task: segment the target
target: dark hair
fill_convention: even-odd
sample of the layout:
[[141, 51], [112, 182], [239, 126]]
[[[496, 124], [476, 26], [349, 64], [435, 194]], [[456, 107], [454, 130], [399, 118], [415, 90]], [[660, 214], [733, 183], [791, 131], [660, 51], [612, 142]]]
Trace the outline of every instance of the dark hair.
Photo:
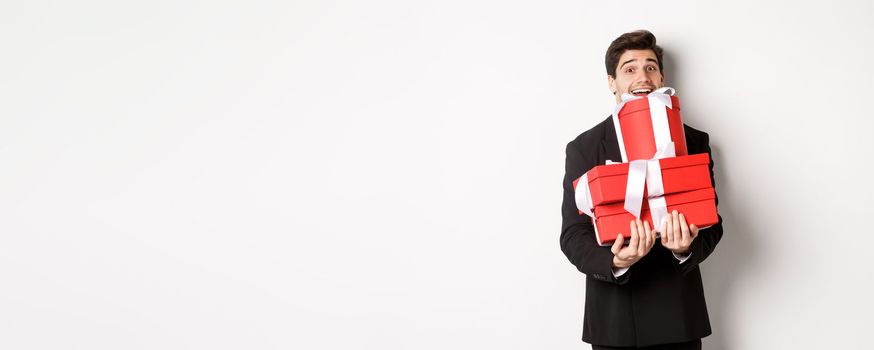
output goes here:
[[658, 62], [659, 70], [663, 71], [662, 57], [663, 53], [662, 48], [657, 45], [655, 36], [647, 30], [638, 30], [623, 34], [614, 40], [608, 48], [605, 57], [605, 62], [607, 74], [615, 78], [617, 66], [621, 55], [628, 50], [652, 50], [655, 54]]

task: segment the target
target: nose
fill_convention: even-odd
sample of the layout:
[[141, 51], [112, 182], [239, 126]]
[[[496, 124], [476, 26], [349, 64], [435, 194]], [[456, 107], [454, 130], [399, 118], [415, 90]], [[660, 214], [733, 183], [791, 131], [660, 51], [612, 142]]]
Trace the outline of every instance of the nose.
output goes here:
[[646, 70], [640, 69], [642, 70], [638, 70], [635, 79], [638, 83], [645, 83], [650, 85], [654, 84], [651, 78], [645, 71]]

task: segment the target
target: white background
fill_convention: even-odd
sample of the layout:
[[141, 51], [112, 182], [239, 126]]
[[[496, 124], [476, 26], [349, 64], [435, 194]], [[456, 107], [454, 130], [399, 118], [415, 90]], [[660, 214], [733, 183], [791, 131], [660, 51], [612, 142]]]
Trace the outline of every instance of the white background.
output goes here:
[[868, 344], [874, 301], [871, 165], [874, 73], [871, 2], [734, 2], [712, 6], [693, 1], [589, 3], [578, 1], [465, 1], [139, 1], [3, 1], [0, 13], [0, 349], [588, 349], [581, 341], [584, 278], [565, 258], [558, 246], [565, 143], [605, 118], [613, 108], [603, 61], [606, 48], [618, 34], [641, 28], [652, 30], [665, 50], [667, 85], [677, 87], [687, 124], [710, 133], [726, 236], [702, 267], [714, 334], [705, 339], [705, 349], [776, 349], [860, 348]]

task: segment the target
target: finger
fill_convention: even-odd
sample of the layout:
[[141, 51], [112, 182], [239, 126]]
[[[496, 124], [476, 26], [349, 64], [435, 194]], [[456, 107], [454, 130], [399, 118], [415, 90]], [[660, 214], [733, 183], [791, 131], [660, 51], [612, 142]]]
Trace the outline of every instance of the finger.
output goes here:
[[673, 223], [670, 213], [665, 219], [666, 226], [664, 231], [662, 233], [663, 236], [666, 236], [667, 245], [670, 246], [673, 242]]
[[611, 248], [611, 252], [617, 257], [623, 245], [623, 239], [624, 241], [622, 234], [620, 233], [616, 238]]
[[679, 218], [681, 229], [682, 237], [682, 241], [684, 245], [688, 245], [690, 241], [691, 243], [691, 238], [688, 225], [684, 215], [683, 213], [679, 214]]
[[667, 220], [663, 220], [661, 224], [660, 235], [661, 242], [663, 246], [664, 246], [668, 244], [668, 235], [666, 234], [667, 230]]
[[647, 252], [649, 242], [648, 241], [648, 235], [643, 227], [642, 220], [638, 219], [637, 218], [636, 223], [639, 239], [638, 252], [638, 256], [642, 256], [646, 255], [646, 250]]
[[647, 238], [647, 252], [651, 249], [655, 242], [655, 234], [653, 230], [651, 229], [648, 221], [644, 221], [644, 227]]
[[679, 221], [678, 213], [675, 209], [671, 214], [673, 228], [672, 233], [673, 235], [671, 239], [675, 246], [681, 243], [682, 236]]
[[699, 229], [696, 225], [692, 224], [691, 226], [690, 224], [690, 230], [692, 238], [693, 239], [697, 238], [699, 231]]
[[631, 234], [629, 242], [629, 250], [632, 252], [636, 252], [638, 247], [638, 234], [635, 222], [633, 220], [631, 221], [630, 222], [630, 226]]

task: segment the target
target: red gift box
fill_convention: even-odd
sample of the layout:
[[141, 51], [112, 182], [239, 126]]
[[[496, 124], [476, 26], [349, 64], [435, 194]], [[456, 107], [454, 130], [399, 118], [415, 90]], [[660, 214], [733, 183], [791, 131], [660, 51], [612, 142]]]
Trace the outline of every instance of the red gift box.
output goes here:
[[683, 124], [680, 112], [680, 103], [677, 97], [672, 95], [674, 91], [670, 88], [662, 88], [644, 97], [639, 97], [621, 102], [617, 107], [613, 118], [623, 162], [652, 158], [660, 148], [665, 147], [667, 142], [674, 141], [675, 156], [688, 155]]
[[[664, 193], [668, 194], [712, 187], [709, 169], [710, 158], [707, 153], [659, 159]], [[593, 206], [621, 201], [625, 200], [629, 163], [619, 163], [597, 166], [587, 172], [588, 184]]]
[[[688, 225], [694, 224], [700, 228], [710, 227], [718, 222], [714, 189], [712, 187], [691, 191], [664, 195], [668, 213], [676, 210], [684, 215]], [[624, 209], [622, 202], [598, 206], [594, 210], [595, 216], [594, 223], [597, 241], [602, 246], [611, 245], [620, 233], [627, 239], [630, 235], [630, 222], [636, 218]], [[641, 219], [649, 222], [650, 227], [654, 228], [648, 203], [644, 201]]]

